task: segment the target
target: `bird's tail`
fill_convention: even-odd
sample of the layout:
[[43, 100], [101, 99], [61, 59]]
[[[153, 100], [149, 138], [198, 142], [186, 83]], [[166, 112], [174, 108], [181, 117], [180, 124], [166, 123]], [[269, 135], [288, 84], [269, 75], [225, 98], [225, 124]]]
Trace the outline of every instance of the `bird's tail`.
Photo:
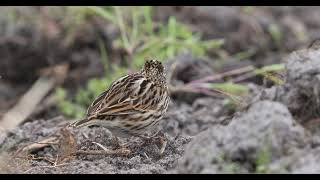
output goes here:
[[77, 128], [79, 128], [90, 125], [90, 121], [92, 121], [87, 118], [83, 118], [85, 119], [78, 120], [69, 124], [68, 127]]

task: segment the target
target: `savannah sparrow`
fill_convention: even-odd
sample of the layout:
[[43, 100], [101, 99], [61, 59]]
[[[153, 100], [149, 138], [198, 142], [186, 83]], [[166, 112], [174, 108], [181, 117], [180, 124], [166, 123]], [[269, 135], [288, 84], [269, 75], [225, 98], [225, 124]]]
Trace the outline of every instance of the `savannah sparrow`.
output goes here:
[[163, 117], [167, 110], [169, 102], [169, 94], [164, 71], [162, 63], [156, 60], [147, 60], [141, 71], [124, 76], [113, 82], [111, 86], [99, 96], [95, 99], [88, 109], [86, 118], [71, 124], [72, 127], [78, 128], [93, 125], [103, 126], [110, 130], [115, 137], [123, 137], [138, 136], [143, 137], [142, 135], [155, 127]]

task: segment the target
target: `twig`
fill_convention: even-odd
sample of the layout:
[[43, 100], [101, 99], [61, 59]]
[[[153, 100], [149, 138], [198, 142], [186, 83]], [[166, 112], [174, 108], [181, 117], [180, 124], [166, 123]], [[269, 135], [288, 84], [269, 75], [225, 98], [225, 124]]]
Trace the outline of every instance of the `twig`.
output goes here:
[[252, 72], [247, 72], [249, 73], [246, 73], [233, 79], [232, 80], [233, 83], [238, 83], [248, 79], [256, 76], [256, 73]]
[[303, 123], [303, 125], [308, 127], [317, 123], [320, 123], [320, 118], [316, 118], [318, 119], [313, 119], [305, 123]]
[[241, 99], [238, 97], [234, 95], [220, 90], [215, 88], [209, 87], [208, 88], [206, 84], [211, 81], [214, 81], [219, 80], [228, 76], [232, 76], [245, 74], [236, 79], [237, 81], [252, 77], [252, 73], [255, 69], [252, 65], [248, 66], [218, 74], [210, 76], [206, 76], [206, 77], [200, 79], [194, 80], [184, 85], [180, 86], [175, 86], [169, 85], [169, 90], [171, 94], [175, 94], [179, 92], [187, 92], [204, 94], [210, 96], [217, 97], [216, 93], [213, 92], [217, 92], [224, 95], [225, 95], [229, 97], [238, 104], [241, 104]]
[[33, 151], [35, 151], [39, 149], [41, 149], [45, 147], [49, 146], [53, 144], [56, 144], [58, 139], [57, 137], [52, 137], [45, 139], [39, 142], [34, 143], [26, 146], [22, 148], [17, 151], [16, 151], [15, 155], [19, 154], [23, 152], [29, 153]]
[[45, 110], [46, 110], [53, 106], [57, 103], [56, 100], [55, 94], [51, 94], [42, 101], [41, 106], [37, 106], [33, 112], [33, 115], [37, 115], [41, 113], [45, 112]]
[[206, 77], [200, 79], [194, 80], [188, 83], [189, 84], [201, 83], [211, 81], [219, 80], [223, 78], [228, 76], [232, 76], [245, 73], [250, 72], [256, 69], [254, 67], [250, 65], [251, 66], [248, 66], [233, 70], [218, 74], [210, 76], [206, 76]]
[[225, 95], [229, 97], [238, 104], [241, 104], [241, 99], [238, 97], [234, 95], [220, 90], [215, 88], [208, 88], [204, 86], [206, 84], [204, 83], [196, 83], [192, 84], [188, 83], [188, 84], [181, 86], [176, 87], [172, 86], [169, 86], [169, 89], [171, 94], [175, 94], [181, 92], [186, 92], [202, 94], [210, 96], [217, 97], [217, 94], [213, 92], [215, 92]]
[[215, 88], [206, 89], [204, 88], [199, 88], [199, 90], [200, 90], [208, 95], [210, 95], [214, 96], [214, 93], [211, 91], [217, 92], [221, 94], [225, 95], [229, 97], [235, 102], [238, 104], [241, 104], [241, 99], [238, 97], [234, 95], [220, 90]]
[[110, 151], [108, 149], [99, 143], [95, 142], [91, 142], [94, 144], [98, 145], [100, 147], [105, 151]]
[[36, 157], [33, 155], [31, 155], [31, 160], [45, 160], [52, 164], [56, 163], [52, 160], [55, 160], [51, 158], [51, 159], [47, 157]]
[[118, 149], [116, 150], [105, 150], [101, 151], [91, 150], [86, 151], [82, 150], [79, 150], [75, 153], [77, 154], [94, 155], [119, 155], [126, 156], [130, 154], [132, 152], [128, 149]]
[[26, 119], [31, 114], [38, 104], [49, 91], [54, 87], [55, 82], [53, 78], [40, 77], [34, 84], [24, 95], [14, 107], [5, 114], [0, 122], [0, 127], [1, 127], [6, 131], [10, 131]]
[[0, 144], [4, 137], [6, 136], [7, 132], [13, 130], [17, 126], [26, 120], [34, 111], [43, 98], [54, 88], [55, 84], [61, 83], [65, 79], [67, 72], [68, 68], [68, 64], [59, 65], [41, 70], [40, 72], [41, 76], [32, 86], [22, 97], [15, 106], [6, 113], [3, 117], [0, 122]]

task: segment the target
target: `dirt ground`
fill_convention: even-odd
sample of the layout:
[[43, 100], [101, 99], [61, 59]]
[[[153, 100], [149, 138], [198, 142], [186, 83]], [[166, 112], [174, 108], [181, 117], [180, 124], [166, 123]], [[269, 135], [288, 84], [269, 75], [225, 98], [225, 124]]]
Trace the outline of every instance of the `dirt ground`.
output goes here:
[[[164, 21], [172, 14], [179, 20], [188, 24], [193, 30], [203, 33], [204, 38], [224, 38], [226, 43], [220, 55], [224, 57], [224, 62], [218, 61], [216, 52], [212, 52], [206, 60], [185, 53], [167, 61], [166, 66], [170, 66], [171, 62], [178, 62], [177, 72], [173, 77], [173, 84], [183, 84], [205, 76], [250, 65], [258, 67], [275, 63], [285, 63], [285, 70], [283, 74], [284, 85], [266, 85], [262, 77], [247, 78], [246, 82], [251, 89], [244, 101], [244, 105], [235, 109], [229, 106], [227, 99], [222, 96], [210, 97], [189, 93], [179, 93], [174, 95], [167, 114], [158, 128], [164, 132], [168, 143], [163, 155], [159, 155], [159, 149], [156, 143], [141, 146], [142, 141], [138, 138], [120, 139], [124, 143], [128, 143], [129, 155], [90, 155], [78, 154], [54, 166], [49, 160], [33, 158], [37, 157], [50, 157], [54, 162], [59, 154], [59, 145], [50, 145], [32, 152], [35, 157], [17, 157], [12, 154], [25, 146], [60, 133], [60, 129], [71, 121], [62, 116], [55, 106], [51, 106], [31, 116], [27, 121], [11, 131], [7, 137], [0, 139], [0, 173], [7, 173], [173, 173], [320, 173], [320, 136], [319, 132], [320, 104], [320, 53], [319, 46], [308, 47], [311, 41], [320, 37], [319, 7], [256, 7], [252, 8], [240, 7], [157, 7], [155, 20]], [[86, 25], [74, 35], [74, 42], [67, 44], [63, 40], [65, 35], [61, 24], [54, 24], [58, 20], [41, 17], [47, 22], [51, 22], [51, 33], [36, 24], [29, 24], [22, 20], [12, 26], [3, 15], [8, 12], [0, 10], [0, 34], [4, 37], [0, 41], [0, 58], [0, 114], [5, 113], [31, 85], [37, 78], [41, 68], [60, 63], [69, 63], [70, 71], [63, 85], [71, 92], [84, 85], [88, 78], [103, 75], [103, 70], [98, 62], [99, 54], [96, 46], [93, 42], [97, 40], [97, 34], [101, 35], [108, 43], [113, 37], [113, 30], [94, 21]], [[117, 149], [116, 145], [107, 129], [100, 127], [88, 127], [71, 131], [71, 138], [63, 149], [67, 151], [80, 150], [101, 150], [97, 142], [109, 149]], [[21, 15], [38, 13], [38, 8], [20, 8]], [[236, 59], [234, 54], [245, 52], [255, 52], [242, 60]], [[117, 57], [117, 52], [112, 52], [112, 56]]]

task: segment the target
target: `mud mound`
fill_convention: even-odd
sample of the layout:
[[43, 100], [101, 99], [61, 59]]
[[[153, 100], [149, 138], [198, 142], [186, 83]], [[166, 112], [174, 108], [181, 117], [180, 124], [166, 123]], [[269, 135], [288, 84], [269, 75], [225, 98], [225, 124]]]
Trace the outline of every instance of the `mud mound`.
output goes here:
[[[99, 155], [79, 155], [65, 165], [57, 168], [52, 166], [49, 162], [42, 160], [32, 160], [28, 161], [29, 167], [16, 167], [7, 171], [15, 173], [22, 173], [27, 171], [27, 173], [164, 173], [166, 170], [174, 167], [177, 160], [182, 155], [184, 145], [190, 141], [190, 137], [184, 136], [167, 136], [168, 140], [167, 147], [162, 157], [160, 159], [157, 146], [153, 144], [141, 147], [138, 145], [142, 143], [139, 138], [122, 139], [123, 143], [129, 143], [129, 148], [135, 151], [132, 154], [126, 157], [114, 155], [109, 156]], [[12, 132], [10, 136], [4, 142], [5, 146], [1, 146], [2, 150], [13, 152], [31, 142], [37, 142], [49, 136], [55, 135], [61, 126], [67, 123], [69, 123], [62, 118], [58, 118], [51, 121], [34, 121], [23, 125], [18, 129]], [[91, 142], [99, 143], [110, 149], [115, 148], [110, 132], [102, 127], [92, 127], [90, 128], [84, 128], [73, 132], [77, 142], [78, 149], [85, 150], [101, 150], [97, 145]], [[51, 147], [46, 147], [33, 153], [38, 157], [55, 157], [56, 155], [55, 150]], [[145, 153], [147, 157], [140, 153], [140, 151]], [[15, 163], [8, 160], [9, 164]]]
[[185, 155], [178, 168], [178, 172], [185, 173], [229, 173], [228, 165], [236, 163], [241, 169], [233, 169], [233, 173], [240, 172], [255, 172], [260, 151], [265, 150], [269, 157], [271, 162], [291, 152], [293, 148], [305, 147], [307, 139], [303, 128], [296, 124], [292, 118], [290, 113], [286, 107], [280, 103], [268, 101], [261, 101], [251, 106], [247, 112], [243, 112], [240, 116], [233, 119], [229, 125], [223, 127], [219, 126], [213, 127], [198, 135], [193, 139], [187, 147]]
[[320, 117], [320, 60], [319, 62], [320, 55], [320, 51], [316, 48], [308, 48], [310, 49], [305, 49], [294, 52], [286, 59], [286, 82], [284, 85], [264, 90], [261, 95], [259, 99], [269, 99], [281, 102], [286, 105], [294, 116], [298, 118], [296, 119], [303, 124], [305, 124], [311, 121]]
[[[159, 128], [165, 132], [168, 139], [167, 147], [162, 157], [159, 157], [157, 144], [152, 144], [142, 147], [138, 146], [143, 142], [139, 138], [121, 139], [121, 143], [129, 143], [129, 148], [134, 152], [127, 157], [117, 156], [91, 155], [78, 155], [75, 159], [70, 161], [67, 165], [59, 167], [52, 167], [49, 162], [42, 160], [32, 160], [24, 163], [29, 165], [20, 167], [14, 165], [5, 172], [22, 173], [24, 172], [29, 173], [165, 173], [174, 168], [177, 164], [178, 159], [180, 159], [184, 151], [185, 144], [189, 143], [193, 135], [197, 134], [214, 124], [219, 124], [223, 122], [223, 118], [220, 117], [225, 111], [222, 101], [209, 98], [203, 98], [196, 101], [191, 105], [186, 103], [176, 104], [170, 104], [170, 109]], [[25, 123], [11, 132], [9, 136], [2, 141], [1, 152], [15, 152], [20, 148], [33, 142], [37, 142], [58, 132], [60, 128], [70, 121], [67, 121], [63, 118], [55, 118], [51, 120], [39, 120]], [[101, 144], [110, 149], [115, 149], [115, 144], [112, 140], [112, 136], [108, 130], [102, 127], [92, 127], [74, 130], [74, 136], [77, 141], [77, 148], [83, 150], [101, 150], [98, 146], [91, 142], [96, 142]], [[47, 147], [32, 153], [36, 156], [43, 157], [55, 157], [57, 152], [51, 147]], [[144, 151], [148, 157], [143, 154]], [[217, 118], [213, 118], [215, 115]]]

